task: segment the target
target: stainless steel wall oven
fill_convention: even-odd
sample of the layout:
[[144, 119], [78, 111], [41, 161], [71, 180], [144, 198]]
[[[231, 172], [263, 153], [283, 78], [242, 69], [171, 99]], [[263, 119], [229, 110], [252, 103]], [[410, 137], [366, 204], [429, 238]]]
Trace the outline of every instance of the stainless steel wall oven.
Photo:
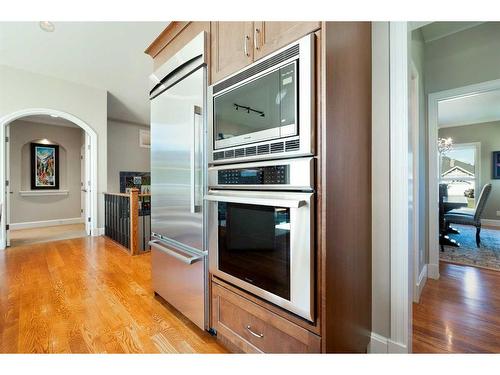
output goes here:
[[287, 158], [314, 154], [314, 95], [315, 91], [314, 78], [314, 35], [311, 34], [254, 63], [240, 71], [209, 87], [209, 139], [211, 139], [208, 152], [209, 162], [216, 164], [262, 159]]
[[311, 321], [314, 320], [314, 207], [313, 174], [313, 158], [297, 158], [297, 159], [269, 161], [211, 167], [208, 172], [210, 188], [206, 198], [209, 203], [208, 209], [209, 263], [210, 272], [215, 275], [258, 296]]

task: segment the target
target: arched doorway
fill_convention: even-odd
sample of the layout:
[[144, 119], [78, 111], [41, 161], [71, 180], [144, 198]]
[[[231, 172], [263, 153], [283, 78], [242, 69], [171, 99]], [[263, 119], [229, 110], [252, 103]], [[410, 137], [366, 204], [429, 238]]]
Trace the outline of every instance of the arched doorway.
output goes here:
[[88, 194], [89, 202], [88, 207], [89, 227], [91, 235], [98, 235], [97, 224], [97, 134], [92, 127], [82, 120], [71, 114], [58, 110], [43, 108], [33, 108], [16, 111], [0, 119], [0, 137], [3, 141], [0, 144], [0, 153], [1, 157], [0, 166], [0, 197], [1, 208], [0, 233], [0, 249], [4, 249], [7, 244], [7, 230], [6, 226], [9, 217], [8, 194], [7, 178], [9, 174], [9, 163], [7, 131], [8, 125], [14, 121], [29, 116], [42, 115], [55, 116], [66, 120], [80, 127], [86, 133], [86, 147], [89, 155], [88, 176], [90, 190]]

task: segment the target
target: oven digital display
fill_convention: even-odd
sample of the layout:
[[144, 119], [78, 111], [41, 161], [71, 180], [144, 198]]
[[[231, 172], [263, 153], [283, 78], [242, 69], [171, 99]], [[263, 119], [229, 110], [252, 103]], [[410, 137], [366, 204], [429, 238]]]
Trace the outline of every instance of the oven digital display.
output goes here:
[[269, 185], [267, 184], [278, 185], [289, 184], [289, 165], [279, 165], [275, 166], [270, 166], [250, 169], [246, 168], [232, 169], [226, 169], [218, 171], [218, 184], [223, 185]]

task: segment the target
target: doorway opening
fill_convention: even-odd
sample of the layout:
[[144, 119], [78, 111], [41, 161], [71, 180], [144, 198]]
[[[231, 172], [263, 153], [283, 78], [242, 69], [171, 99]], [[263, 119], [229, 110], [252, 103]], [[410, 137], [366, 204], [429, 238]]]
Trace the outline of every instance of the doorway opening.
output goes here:
[[12, 115], [0, 122], [5, 138], [3, 153], [5, 157], [0, 170], [6, 182], [3, 193], [1, 238], [0, 248], [22, 246], [40, 242], [54, 241], [91, 235], [97, 235], [96, 147], [97, 135], [87, 124], [72, 115], [58, 111], [41, 109], [21, 111]]

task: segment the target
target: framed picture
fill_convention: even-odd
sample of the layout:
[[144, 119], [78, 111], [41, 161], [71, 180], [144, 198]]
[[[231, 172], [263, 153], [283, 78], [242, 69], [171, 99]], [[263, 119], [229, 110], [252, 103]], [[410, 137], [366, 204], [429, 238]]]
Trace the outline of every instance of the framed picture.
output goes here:
[[55, 189], [59, 189], [59, 146], [35, 143], [31, 143], [31, 190]]
[[493, 155], [493, 179], [500, 179], [500, 151], [496, 151], [492, 153]]

